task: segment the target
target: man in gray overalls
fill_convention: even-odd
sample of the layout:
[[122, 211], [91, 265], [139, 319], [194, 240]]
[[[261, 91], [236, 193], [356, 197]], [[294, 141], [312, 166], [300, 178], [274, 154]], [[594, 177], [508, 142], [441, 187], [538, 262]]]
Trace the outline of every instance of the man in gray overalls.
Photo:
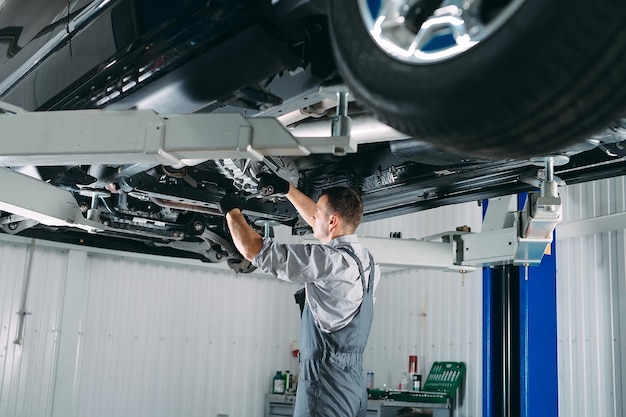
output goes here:
[[362, 218], [363, 204], [359, 194], [351, 188], [336, 187], [325, 190], [316, 203], [285, 180], [273, 175], [265, 175], [261, 180], [261, 186], [271, 194], [284, 194], [313, 229], [313, 234], [322, 244], [281, 244], [269, 238], [264, 239], [249, 225], [239, 209], [240, 200], [227, 195], [220, 203], [220, 209], [225, 214], [234, 243], [242, 255], [260, 269], [286, 281], [305, 283], [306, 303], [302, 318], [300, 341], [300, 370], [294, 416], [355, 417], [366, 416], [367, 398], [362, 365], [362, 357], [368, 338], [372, 320], [374, 291], [380, 278], [380, 269], [370, 254], [358, 241], [355, 231]]

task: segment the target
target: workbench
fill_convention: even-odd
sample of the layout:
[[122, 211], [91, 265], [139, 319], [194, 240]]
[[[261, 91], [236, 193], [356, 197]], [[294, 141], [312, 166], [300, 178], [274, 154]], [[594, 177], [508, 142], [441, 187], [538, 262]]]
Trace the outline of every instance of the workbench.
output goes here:
[[[452, 417], [453, 410], [451, 402], [443, 403], [429, 403], [409, 402], [389, 400], [368, 400], [367, 417], [396, 417], [399, 410], [407, 408], [426, 410], [431, 413], [433, 417]], [[275, 417], [292, 416], [295, 399], [295, 394], [267, 394], [266, 399], [266, 406], [265, 417]]]

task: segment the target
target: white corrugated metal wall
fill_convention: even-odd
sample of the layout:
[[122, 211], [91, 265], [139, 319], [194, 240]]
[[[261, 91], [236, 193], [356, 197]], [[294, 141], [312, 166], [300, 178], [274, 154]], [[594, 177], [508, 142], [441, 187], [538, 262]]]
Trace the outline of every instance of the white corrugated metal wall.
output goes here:
[[563, 203], [563, 223], [557, 229], [557, 289], [559, 388], [559, 408], [561, 416], [592, 417], [621, 417], [626, 415], [626, 268], [625, 264], [626, 246], [626, 185], [625, 176], [566, 187], [561, 192]]
[[93, 255], [89, 258], [87, 306], [81, 326], [82, 346], [79, 361], [80, 371], [79, 416], [215, 416], [222, 413], [231, 416], [259, 416], [263, 414], [264, 394], [269, 391], [271, 378], [277, 369], [287, 370], [290, 365], [290, 343], [298, 337], [299, 311], [293, 297], [296, 286], [268, 278], [180, 266], [150, 263], [129, 259]]
[[[31, 245], [7, 243], [0, 241], [0, 416], [12, 417], [23, 416], [47, 416], [52, 405], [52, 395], [55, 364], [59, 311], [62, 299], [61, 294], [66, 267], [67, 251], [52, 250]], [[20, 331], [20, 316], [17, 312], [26, 311], [21, 334]]]
[[[134, 416], [262, 416], [264, 412], [264, 394], [269, 392], [271, 379], [276, 370], [294, 369], [297, 361], [290, 357], [291, 342], [298, 339], [299, 311], [293, 297], [296, 286], [263, 276], [236, 274], [230, 271], [218, 271], [193, 262], [180, 264], [149, 257], [132, 258], [108, 250], [87, 256], [79, 280], [72, 279], [66, 269], [72, 268], [72, 252], [86, 254], [82, 251], [57, 250], [35, 247], [29, 285], [25, 336], [22, 346], [13, 343], [17, 336], [18, 320], [30, 249], [27, 240], [3, 236], [0, 246], [0, 417]], [[59, 349], [59, 339], [74, 342], [73, 349]], [[65, 311], [78, 312], [75, 322], [66, 318]], [[65, 293], [74, 295], [60, 305]], [[66, 325], [58, 329], [62, 315]], [[17, 243], [5, 243], [10, 238]]]
[[[376, 385], [380, 387], [384, 384], [395, 389], [403, 373], [408, 370], [408, 355], [418, 355], [419, 367], [424, 379], [434, 361], [463, 361], [468, 366], [462, 403], [458, 404], [454, 415], [459, 417], [482, 416], [482, 275], [480, 271], [464, 274], [414, 269], [386, 273], [378, 288], [374, 321], [365, 358], [365, 368], [374, 372]], [[476, 203], [466, 203], [363, 224], [358, 231], [360, 235], [378, 237], [389, 237], [390, 232], [402, 231], [402, 239], [418, 239], [467, 225], [474, 231], [480, 231], [482, 210]]]

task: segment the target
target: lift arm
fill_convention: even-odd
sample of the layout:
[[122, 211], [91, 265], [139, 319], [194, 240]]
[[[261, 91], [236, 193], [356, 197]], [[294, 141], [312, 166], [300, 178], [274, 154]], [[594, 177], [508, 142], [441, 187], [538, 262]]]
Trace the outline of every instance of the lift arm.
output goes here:
[[418, 240], [408, 239], [360, 237], [360, 241], [375, 255], [380, 265], [388, 268], [401, 267], [412, 267], [424, 269], [447, 271], [470, 272], [479, 267], [509, 264], [531, 266], [538, 265], [552, 240], [552, 233], [561, 218], [560, 197], [543, 197], [530, 193], [523, 211], [517, 211], [517, 196], [512, 196], [490, 199], [481, 232], [477, 233], [458, 231], [445, 232]]
[[52, 226], [70, 226], [79, 228], [89, 231], [94, 231], [102, 228], [102, 224], [85, 219], [76, 200], [70, 192], [65, 191], [39, 180], [6, 168], [0, 168], [0, 210], [30, 219], [36, 220], [41, 223]]
[[417, 240], [362, 238], [363, 243], [375, 254], [378, 261], [384, 267], [415, 267], [448, 271], [470, 271], [478, 267], [501, 265], [508, 264], [530, 266], [538, 265], [552, 240], [554, 231], [562, 216], [561, 203], [553, 173], [555, 162], [561, 164], [567, 163], [566, 156], [536, 158], [535, 163], [540, 162], [544, 164], [544, 175], [540, 193], [529, 193], [522, 211], [517, 210], [517, 196], [512, 196], [490, 199], [486, 211], [481, 232], [476, 233], [453, 231]]
[[89, 110], [26, 112], [0, 116], [0, 129], [3, 139], [0, 145], [0, 166], [47, 165], [88, 165], [107, 164], [116, 165], [133, 164], [181, 166], [194, 165], [210, 159], [239, 158], [261, 160], [266, 156], [300, 156], [316, 153], [342, 154], [356, 151], [357, 146], [348, 136], [296, 138], [274, 118], [245, 118], [237, 113], [170, 115], [159, 115], [149, 110], [115, 111]]

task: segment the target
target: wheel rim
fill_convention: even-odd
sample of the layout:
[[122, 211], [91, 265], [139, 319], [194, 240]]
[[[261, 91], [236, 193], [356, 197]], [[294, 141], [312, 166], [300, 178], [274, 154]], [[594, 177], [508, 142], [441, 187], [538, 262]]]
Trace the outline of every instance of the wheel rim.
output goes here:
[[387, 54], [401, 61], [412, 64], [422, 64], [435, 63], [451, 59], [474, 47], [494, 33], [499, 28], [518, 10], [525, 0], [358, 0], [359, 9], [367, 30], [377, 46]]

